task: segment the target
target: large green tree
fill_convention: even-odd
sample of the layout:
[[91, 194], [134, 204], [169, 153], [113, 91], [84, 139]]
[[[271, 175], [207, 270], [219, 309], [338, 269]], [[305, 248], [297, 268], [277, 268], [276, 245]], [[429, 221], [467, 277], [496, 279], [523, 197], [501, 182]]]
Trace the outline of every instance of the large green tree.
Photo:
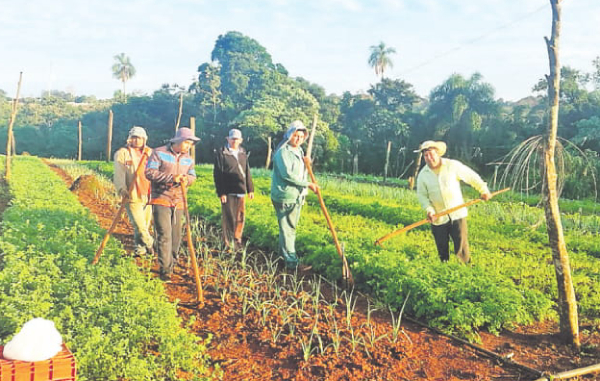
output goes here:
[[198, 67], [198, 78], [190, 87], [190, 93], [194, 95], [195, 100], [200, 108], [200, 113], [207, 123], [210, 121], [213, 127], [217, 125], [217, 118], [223, 104], [221, 88], [221, 80], [218, 67], [208, 63], [204, 63]]
[[274, 65], [268, 52], [256, 40], [234, 31], [219, 36], [212, 52], [211, 58], [214, 63], [219, 65], [221, 83], [220, 88], [223, 99], [223, 105], [227, 112], [227, 119], [233, 119], [241, 111], [248, 108], [256, 99], [260, 98], [265, 88], [265, 80], [269, 73], [283, 71], [282, 65]]
[[402, 80], [397, 79], [393, 80], [385, 78], [368, 90], [368, 94], [372, 95], [377, 105], [391, 112], [400, 112], [402, 113], [411, 110], [414, 104], [418, 102], [419, 98], [415, 92], [412, 85]]
[[498, 115], [499, 106], [494, 97], [494, 90], [492, 86], [482, 81], [482, 77], [478, 72], [466, 79], [458, 74], [451, 75], [447, 80], [432, 91], [429, 98], [429, 108], [427, 112], [429, 121], [435, 134], [430, 139], [443, 139], [447, 141], [450, 150], [462, 159], [470, 161], [473, 153], [474, 139], [474, 133], [480, 131], [487, 120]]

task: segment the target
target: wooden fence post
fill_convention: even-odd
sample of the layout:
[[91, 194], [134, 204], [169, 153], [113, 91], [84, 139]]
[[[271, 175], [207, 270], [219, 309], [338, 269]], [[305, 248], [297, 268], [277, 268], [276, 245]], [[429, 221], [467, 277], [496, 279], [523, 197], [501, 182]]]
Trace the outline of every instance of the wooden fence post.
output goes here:
[[389, 161], [391, 149], [391, 141], [388, 141], [386, 155], [385, 163], [384, 168], [384, 182], [387, 180], [389, 164]]
[[11, 152], [13, 133], [13, 128], [16, 117], [17, 111], [18, 101], [19, 99], [22, 80], [22, 72], [20, 72], [19, 80], [18, 85], [16, 96], [13, 100], [13, 103], [9, 123], [7, 135], [6, 154], [6, 159], [5, 166], [6, 164], [5, 173], [5, 180], [8, 182], [11, 176]]
[[272, 152], [272, 143], [271, 136], [268, 136], [267, 139], [267, 155], [266, 160], [265, 169], [268, 169], [270, 165], [271, 158]]
[[82, 124], [80, 120], [78, 123], [78, 146], [77, 161], [81, 161], [82, 159]]
[[313, 118], [312, 127], [309, 135], [307, 147], [306, 151], [306, 155], [309, 159], [312, 165], [313, 162], [312, 157], [312, 150], [314, 139], [315, 133], [316, 135], [316, 130], [318, 118], [316, 112], [313, 116]]
[[16, 140], [14, 135], [14, 131], [15, 130], [11, 131], [11, 143], [12, 151], [10, 151], [14, 154], [12, 155], [16, 155]]
[[415, 169], [414, 174], [412, 178], [412, 181], [409, 181], [410, 185], [410, 190], [413, 190], [416, 183], [416, 179], [421, 165], [422, 156], [422, 152], [420, 151], [415, 161]]
[[[192, 132], [193, 135], [195, 136], [196, 125], [195, 118], [196, 117], [191, 116], [190, 119], [190, 128]], [[190, 155], [192, 158], [194, 165], [196, 162], [196, 152], [195, 145], [193, 145], [190, 151]]]
[[112, 141], [113, 121], [113, 111], [109, 109], [109, 115], [107, 133], [107, 137], [106, 158], [106, 162], [110, 162], [111, 160], [111, 145]]
[[180, 125], [180, 122], [182, 114], [183, 97], [183, 93], [181, 93], [180, 96], [179, 101], [178, 116], [176, 121], [175, 130], [176, 131], [177, 131]]

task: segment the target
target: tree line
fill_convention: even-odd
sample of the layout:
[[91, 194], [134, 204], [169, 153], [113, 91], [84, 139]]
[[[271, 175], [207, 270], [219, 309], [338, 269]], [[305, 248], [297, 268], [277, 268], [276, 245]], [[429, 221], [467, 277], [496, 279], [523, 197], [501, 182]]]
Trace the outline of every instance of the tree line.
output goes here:
[[[276, 145], [291, 121], [299, 119], [311, 127], [314, 115], [318, 114], [317, 131], [313, 149], [315, 170], [350, 173], [383, 174], [389, 145], [388, 176], [407, 178], [414, 173], [414, 151], [421, 141], [431, 139], [447, 141], [449, 149], [448, 156], [464, 161], [490, 177], [510, 151], [526, 139], [543, 133], [548, 122], [547, 84], [543, 78], [533, 86], [531, 95], [514, 103], [496, 98], [494, 89], [478, 72], [466, 77], [454, 73], [424, 97], [418, 96], [412, 85], [401, 79], [385, 78], [383, 73], [392, 63], [390, 55], [396, 51], [382, 43], [371, 47], [371, 54], [367, 61], [375, 70], [379, 80], [364, 93], [329, 94], [320, 86], [300, 77], [291, 77], [284, 65], [274, 62], [268, 51], [255, 40], [238, 32], [233, 31], [218, 36], [209, 61], [198, 65], [196, 80], [189, 84], [165, 84], [151, 94], [125, 94], [125, 82], [137, 72], [124, 52], [114, 57], [113, 76], [122, 82], [123, 91], [118, 91], [113, 99], [105, 100], [53, 91], [38, 98], [21, 99], [14, 131], [17, 152], [49, 157], [75, 158], [77, 153], [77, 125], [80, 120], [83, 128], [83, 159], [106, 159], [108, 109], [114, 112], [113, 152], [124, 143], [130, 126], [137, 125], [147, 128], [150, 146], [159, 146], [173, 135], [178, 119], [185, 127], [191, 117], [195, 117], [197, 134], [202, 140], [197, 147], [197, 161], [212, 162], [214, 149], [222, 144], [229, 128], [242, 129], [252, 166], [265, 166], [269, 144]], [[581, 182], [582, 175], [591, 175], [600, 165], [600, 57], [593, 61], [595, 71], [589, 74], [570, 67], [562, 67], [558, 136], [572, 142], [564, 146], [578, 152], [567, 162], [572, 168], [564, 192], [567, 197], [587, 197], [593, 195], [594, 181]], [[7, 129], [11, 100], [5, 89], [0, 91], [0, 128]], [[0, 132], [0, 147], [5, 145], [6, 135]]]

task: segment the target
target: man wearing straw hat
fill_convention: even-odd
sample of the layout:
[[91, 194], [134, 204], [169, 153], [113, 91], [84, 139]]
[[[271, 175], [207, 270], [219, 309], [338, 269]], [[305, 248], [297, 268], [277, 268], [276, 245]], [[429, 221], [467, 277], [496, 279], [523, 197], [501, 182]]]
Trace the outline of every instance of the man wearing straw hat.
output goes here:
[[[127, 140], [127, 145], [116, 151], [114, 155], [114, 176], [113, 180], [117, 193], [124, 198], [125, 206], [134, 230], [135, 255], [143, 255], [148, 252], [153, 254], [153, 239], [149, 232], [150, 225], [152, 220], [152, 209], [148, 204], [150, 192], [150, 183], [142, 173], [136, 177], [138, 167], [145, 168], [148, 159], [152, 152], [150, 148], [146, 146], [148, 137], [144, 128], [135, 126], [130, 129]], [[128, 191], [134, 183], [131, 193]]]
[[427, 218], [431, 223], [433, 234], [440, 259], [444, 262], [449, 261], [449, 241], [452, 237], [455, 254], [462, 263], [468, 263], [470, 259], [468, 240], [467, 218], [467, 208], [462, 208], [447, 215], [436, 218], [435, 215], [443, 211], [460, 205], [464, 203], [460, 184], [461, 180], [471, 186], [479, 192], [483, 200], [489, 200], [492, 196], [486, 184], [476, 172], [460, 162], [442, 157], [446, 152], [447, 147], [445, 142], [428, 140], [422, 143], [416, 152], [421, 152], [426, 164], [419, 173], [417, 179], [417, 194], [420, 204], [427, 214]]
[[301, 121], [294, 121], [290, 125], [281, 142], [274, 153], [271, 189], [271, 197], [278, 220], [279, 230], [279, 238], [278, 245], [280, 253], [283, 257], [287, 268], [294, 269], [298, 266], [298, 258], [295, 246], [296, 230], [305, 196], [308, 188], [315, 192], [318, 188], [317, 184], [307, 181], [307, 172], [303, 159], [304, 155], [301, 146], [307, 136], [307, 129]]
[[180, 247], [183, 224], [184, 201], [180, 186], [190, 186], [196, 178], [194, 163], [189, 153], [190, 148], [200, 140], [193, 133], [189, 128], [181, 127], [167, 145], [155, 149], [146, 166], [145, 175], [151, 182], [151, 199], [156, 235], [158, 258], [160, 269], [160, 278], [167, 282], [171, 280], [174, 264]]

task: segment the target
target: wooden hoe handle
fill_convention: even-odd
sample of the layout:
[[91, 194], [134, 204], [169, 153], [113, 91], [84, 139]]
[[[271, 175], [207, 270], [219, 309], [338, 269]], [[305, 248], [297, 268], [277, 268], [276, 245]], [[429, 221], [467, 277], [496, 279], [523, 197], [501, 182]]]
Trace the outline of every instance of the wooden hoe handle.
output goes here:
[[[381, 245], [382, 242], [388, 239], [407, 231], [417, 227], [425, 224], [429, 222], [427, 218], [402, 228], [394, 231], [382, 237], [375, 241], [374, 245]], [[445, 210], [439, 213], [434, 215], [433, 217], [438, 218], [445, 215], [449, 214], [462, 208], [467, 207], [485, 200], [478, 198], [465, 203], [455, 207]], [[510, 187], [491, 193], [492, 197], [510, 190]]]
[[[341, 247], [332, 221], [329, 215], [319, 188], [318, 187], [316, 192], [320, 205], [322, 211], [325, 217], [332, 235], [336, 249], [339, 255], [342, 260], [343, 268], [343, 278], [351, 285], [354, 283], [352, 275], [350, 270], [345, 256]], [[312, 182], [316, 184], [316, 179], [313, 173], [309, 157], [305, 156], [304, 158], [304, 162]]]
[[[109, 239], [117, 224], [120, 220], [126, 204], [127, 196], [123, 196], [121, 200], [120, 206], [117, 212], [98, 249], [92, 262], [92, 264], [97, 264], [102, 253]], [[137, 180], [140, 175], [143, 168], [142, 164], [149, 153], [144, 149], [140, 160], [137, 168], [135, 172], [134, 178], [128, 188], [128, 196], [132, 192]]]
[[185, 184], [181, 183], [181, 190], [183, 198], [184, 204], [184, 208], [186, 220], [186, 231], [188, 247], [189, 252], [191, 259], [197, 291], [197, 297], [198, 301], [202, 304], [204, 303], [203, 290], [198, 267], [195, 249], [192, 239], [191, 228], [190, 224], [191, 222], [189, 212], [186, 192], [186, 188]]

